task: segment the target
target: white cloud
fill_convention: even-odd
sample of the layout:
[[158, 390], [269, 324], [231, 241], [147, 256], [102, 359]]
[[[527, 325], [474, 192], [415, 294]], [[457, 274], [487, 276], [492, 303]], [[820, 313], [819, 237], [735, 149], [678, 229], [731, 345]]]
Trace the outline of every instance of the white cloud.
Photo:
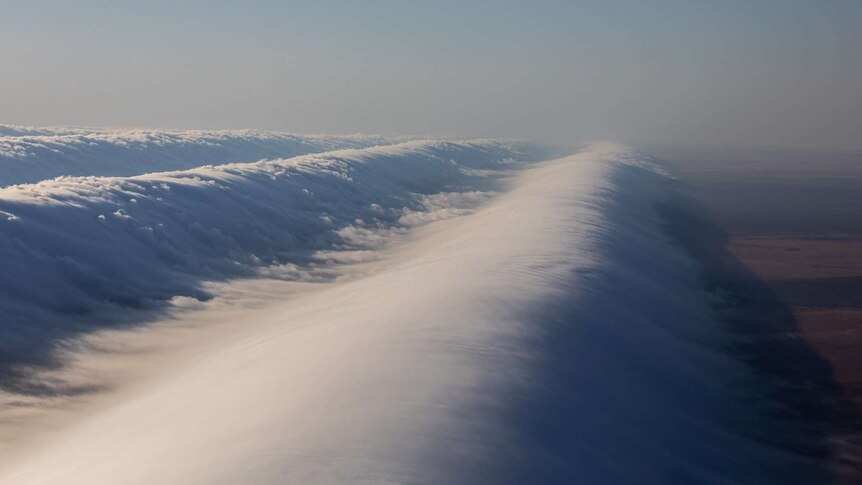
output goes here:
[[[813, 460], [762, 438], [782, 427], [769, 393], [771, 385], [733, 355], [725, 327], [717, 321], [698, 283], [697, 266], [667, 238], [655, 205], [670, 193], [668, 180], [647, 164], [627, 162], [622, 147], [596, 146], [579, 154], [525, 171], [509, 191], [459, 220], [426, 228], [375, 274], [287, 296], [275, 292], [267, 305], [255, 300], [226, 318], [229, 308], [213, 304], [209, 325], [194, 326], [180, 340], [195, 350], [172, 362], [168, 351], [138, 355], [142, 378], [86, 412], [77, 426], [57, 426], [45, 445], [0, 468], [0, 482], [84, 484], [181, 483], [233, 484], [407, 482], [426, 483], [634, 483], [671, 477], [683, 482], [783, 482], [787, 476], [814, 483]], [[180, 258], [194, 259], [186, 273], [166, 273], [169, 264], [151, 256], [154, 247], [140, 248], [125, 225], [92, 229], [89, 205], [19, 204], [37, 225], [64, 219], [72, 250], [83, 251], [80, 236], [98, 244], [98, 259], [59, 254], [50, 265], [24, 260], [52, 290], [75, 291], [50, 277], [57, 266], [68, 276], [97, 286], [102, 269], [111, 273], [110, 283], [146, 293], [171, 277], [219, 270], [218, 262], [245, 254], [269, 262], [273, 246], [309, 250], [318, 257], [363, 260], [375, 250], [334, 250], [330, 227], [318, 219], [322, 206], [341, 222], [369, 219], [370, 200], [390, 209], [415, 194], [414, 169], [444, 170], [455, 149], [422, 145], [398, 149], [406, 170], [384, 173], [390, 182], [380, 189], [386, 157], [373, 150], [345, 164], [358, 169], [353, 184], [310, 167], [345, 162], [314, 158], [294, 185], [273, 181], [257, 168], [243, 167], [236, 179], [207, 174], [244, 190], [227, 198], [202, 180], [184, 186], [179, 175], [164, 176], [176, 183], [170, 209], [157, 214], [166, 221], [165, 241], [172, 241]], [[113, 351], [141, 349], [141, 339], [157, 349], [176, 345], [177, 324], [117, 334], [94, 341]], [[82, 351], [76, 364], [101, 376], [136, 358], [129, 353], [113, 360]], [[185, 235], [171, 215], [186, 224], [192, 218], [204, 228], [187, 253], [175, 236]], [[440, 211], [460, 202], [440, 183], [424, 206]], [[307, 279], [321, 266], [287, 263], [262, 269]], [[377, 244], [372, 228], [353, 227], [345, 233], [363, 244]], [[210, 306], [188, 295], [171, 299], [175, 306]], [[321, 195], [312, 203], [297, 195], [307, 182]], [[93, 207], [126, 199], [103, 194]], [[211, 229], [218, 229], [217, 248], [207, 247]], [[135, 208], [135, 218], [148, 219], [147, 206]], [[262, 232], [269, 226], [288, 228], [282, 232]], [[140, 271], [158, 269], [155, 280]], [[124, 280], [121, 269], [135, 269]]]
[[283, 158], [342, 149], [362, 148], [393, 143], [403, 139], [360, 135], [342, 136], [320, 135], [301, 135], [251, 130], [213, 131], [187, 130], [40, 128], [0, 125], [0, 187], [22, 183], [31, 183], [66, 175], [115, 175], [126, 176], [152, 172], [193, 168], [208, 163], [251, 162], [263, 159]]

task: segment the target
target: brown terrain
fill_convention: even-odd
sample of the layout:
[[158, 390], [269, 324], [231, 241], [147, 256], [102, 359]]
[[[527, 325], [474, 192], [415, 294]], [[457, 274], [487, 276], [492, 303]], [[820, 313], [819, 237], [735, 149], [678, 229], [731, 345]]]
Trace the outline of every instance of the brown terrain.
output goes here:
[[662, 156], [673, 164], [694, 198], [705, 205], [713, 221], [726, 232], [728, 251], [749, 270], [767, 284], [789, 310], [801, 334], [829, 365], [835, 379], [850, 400], [862, 410], [862, 151], [841, 153], [756, 151], [711, 152], [678, 149], [666, 151]]
[[738, 354], [778, 386], [779, 401], [785, 405], [777, 411], [801, 422], [800, 429], [814, 430], [814, 434], [792, 445], [801, 453], [830, 460], [841, 482], [862, 482], [862, 150], [838, 152], [802, 151], [790, 152], [750, 149], [718, 149], [655, 147], [641, 148], [667, 162], [680, 183], [683, 198], [665, 209], [670, 213], [668, 230], [702, 267], [707, 291], [711, 292], [716, 308], [733, 329]]
[[832, 152], [786, 152], [762, 150], [717, 150], [645, 147], [648, 151], [669, 163], [682, 184], [683, 204], [691, 205], [669, 220], [685, 219], [684, 212], [700, 215], [668, 228], [702, 266], [708, 291], [712, 292], [717, 307], [736, 332], [741, 356], [761, 370], [764, 376], [779, 383], [782, 402], [787, 404], [781, 412], [824, 431], [826, 446], [801, 449], [804, 454], [835, 457], [840, 475], [849, 481], [862, 480], [862, 151]]

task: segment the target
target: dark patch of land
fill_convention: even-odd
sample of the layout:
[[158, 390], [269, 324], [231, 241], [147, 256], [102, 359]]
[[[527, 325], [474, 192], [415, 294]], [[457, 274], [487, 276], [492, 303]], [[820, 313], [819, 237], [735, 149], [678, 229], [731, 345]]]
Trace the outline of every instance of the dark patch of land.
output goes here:
[[744, 350], [762, 371], [791, 382], [783, 398], [800, 418], [826, 424], [844, 445], [838, 445], [838, 460], [848, 473], [845, 477], [862, 477], [859, 440], [862, 411], [862, 151], [826, 152], [787, 152], [771, 150], [733, 150], [644, 147], [648, 151], [670, 163], [683, 183], [693, 204], [702, 206], [720, 233], [686, 244], [705, 268], [707, 286], [724, 301], [722, 310], [738, 331], [759, 342]]
[[695, 198], [705, 204], [713, 218], [729, 235], [729, 250], [750, 270], [768, 284], [790, 309], [802, 334], [831, 366], [836, 380], [844, 387], [848, 396], [862, 409], [862, 151], [826, 152], [789, 152], [766, 150], [666, 149], [659, 155], [673, 164]]

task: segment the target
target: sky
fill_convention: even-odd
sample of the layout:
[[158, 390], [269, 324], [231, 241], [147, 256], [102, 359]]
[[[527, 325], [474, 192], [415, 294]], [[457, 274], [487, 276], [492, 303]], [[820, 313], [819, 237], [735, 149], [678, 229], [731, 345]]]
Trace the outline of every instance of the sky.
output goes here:
[[0, 0], [0, 123], [33, 125], [130, 126], [177, 128], [252, 128], [307, 133], [360, 133], [522, 137], [559, 142], [605, 139], [625, 142], [723, 146], [862, 148], [862, 0], [657, 0], [511, 1], [443, 0], [420, 2], [375, 0], [353, 1], [37, 1]]

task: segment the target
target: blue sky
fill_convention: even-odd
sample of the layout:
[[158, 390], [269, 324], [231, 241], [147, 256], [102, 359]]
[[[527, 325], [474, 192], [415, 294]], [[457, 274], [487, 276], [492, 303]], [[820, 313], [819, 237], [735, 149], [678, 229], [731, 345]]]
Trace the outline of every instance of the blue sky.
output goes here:
[[521, 136], [562, 141], [609, 139], [633, 142], [862, 148], [862, 1], [840, 1], [564, 1], [306, 2], [139, 2], [105, 1], [25, 2], [0, 0], [0, 123], [106, 125], [203, 128], [256, 128], [306, 132], [424, 133], [434, 135]]

